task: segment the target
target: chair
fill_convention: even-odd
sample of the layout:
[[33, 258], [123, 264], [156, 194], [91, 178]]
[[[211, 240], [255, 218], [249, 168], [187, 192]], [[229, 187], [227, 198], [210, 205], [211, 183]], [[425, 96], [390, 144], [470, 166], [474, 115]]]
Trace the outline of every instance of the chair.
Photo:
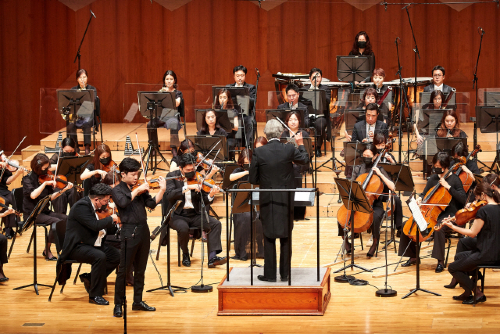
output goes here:
[[477, 282], [479, 271], [480, 269], [484, 269], [482, 274], [483, 278], [481, 282], [481, 291], [484, 292], [484, 288], [485, 272], [486, 269], [500, 269], [500, 264], [496, 264], [498, 265], [479, 265], [474, 271], [474, 275], [473, 279], [474, 283], [473, 294], [473, 298], [474, 302], [473, 305], [475, 308], [476, 302], [476, 298], [475, 293], [476, 295]]
[[[17, 211], [22, 213], [23, 211], [23, 188], [21, 187], [12, 190], [12, 195], [14, 199], [14, 203], [12, 203], [13, 208]], [[10, 258], [17, 236], [17, 234], [21, 235], [20, 229], [24, 224], [24, 216], [22, 221], [19, 216], [15, 216], [16, 222], [16, 230], [14, 234], [8, 254], [8, 258]]]
[[[57, 261], [56, 270], [56, 277], [49, 296], [48, 301], [51, 302], [52, 296], [58, 281], [59, 277], [61, 274], [63, 266], [64, 265], [76, 263], [80, 263], [80, 266], [83, 264], [75, 260], [67, 260], [60, 264], [60, 261]], [[62, 293], [66, 284], [63, 284], [61, 288], [60, 293]], [[77, 274], [76, 277], [78, 274], [77, 272]]]
[[448, 243], [447, 248], [447, 252], [444, 264], [444, 268], [448, 267], [447, 266], [449, 255], [449, 254], [451, 247], [451, 239], [460, 239], [464, 237], [463, 235], [457, 232], [455, 232], [451, 231], [453, 232], [447, 232], [445, 237]]

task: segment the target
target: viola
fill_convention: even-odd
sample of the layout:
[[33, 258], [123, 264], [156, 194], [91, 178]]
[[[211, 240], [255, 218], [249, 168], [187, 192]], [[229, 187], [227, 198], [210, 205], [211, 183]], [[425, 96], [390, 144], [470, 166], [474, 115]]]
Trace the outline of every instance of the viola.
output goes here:
[[[40, 175], [38, 179], [39, 183], [49, 182], [55, 180], [56, 182], [56, 188], [62, 189], [66, 187], [68, 185], [68, 181], [65, 175], [59, 175], [55, 176], [53, 172], [49, 171], [46, 175]], [[75, 189], [80, 192], [84, 190], [83, 189], [77, 185], [73, 185]]]
[[214, 163], [212, 159], [204, 159], [203, 153], [199, 152], [196, 155], [196, 162], [199, 166], [200, 164], [204, 170], [208, 170], [212, 167], [213, 163]]
[[103, 165], [101, 162], [102, 168], [102, 170], [106, 172], [115, 171], [115, 170], [119, 172], [118, 167], [118, 166], [112, 159], [107, 165]]
[[[7, 205], [6, 206], [6, 202], [4, 198], [2, 197], [0, 197], [0, 208], [10, 209], [9, 208], [11, 207]], [[12, 214], [18, 215], [16, 216], [21, 216], [21, 213], [17, 211], [13, 211], [15, 212]]]

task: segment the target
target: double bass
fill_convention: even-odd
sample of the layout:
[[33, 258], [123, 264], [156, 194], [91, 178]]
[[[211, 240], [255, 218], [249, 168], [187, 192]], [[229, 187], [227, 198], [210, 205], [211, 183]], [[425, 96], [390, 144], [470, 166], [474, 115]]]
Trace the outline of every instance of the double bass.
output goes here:
[[[380, 196], [384, 188], [384, 184], [378, 175], [374, 175], [373, 168], [377, 166], [380, 160], [390, 149], [390, 145], [387, 144], [385, 149], [378, 155], [369, 173], [365, 173], [357, 177], [355, 180], [362, 184], [362, 188], [366, 193], [371, 206], [373, 206], [374, 201]], [[344, 228], [348, 225], [349, 229], [351, 224], [353, 233], [360, 233], [365, 231], [369, 228], [373, 221], [373, 213], [353, 212], [342, 205], [337, 212], [338, 223]], [[389, 137], [389, 143], [393, 138]], [[352, 224], [350, 222], [352, 218]]]

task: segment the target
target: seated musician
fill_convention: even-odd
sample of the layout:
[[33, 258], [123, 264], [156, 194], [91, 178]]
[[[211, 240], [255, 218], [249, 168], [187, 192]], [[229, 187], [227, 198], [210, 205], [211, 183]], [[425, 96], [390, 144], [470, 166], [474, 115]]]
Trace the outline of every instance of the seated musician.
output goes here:
[[[250, 218], [251, 212], [233, 213], [234, 231], [234, 244], [235, 256], [231, 257], [231, 259], [246, 261], [248, 257], [246, 249], [250, 244], [251, 230]], [[249, 181], [249, 164], [251, 163], [252, 151], [250, 151], [246, 148], [244, 148], [239, 156], [238, 163], [239, 167], [233, 170], [233, 171], [229, 177], [231, 182]], [[264, 257], [263, 242], [262, 222], [260, 221], [258, 212], [254, 212], [253, 215], [255, 227], [255, 236], [257, 257]]]
[[[452, 149], [451, 156], [452, 154], [453, 159], [453, 163], [454, 163], [458, 162], [460, 157], [465, 157], [466, 159], [469, 154], [468, 151], [467, 146], [462, 143], [464, 142], [458, 142]], [[480, 174], [482, 173], [477, 164], [477, 160], [473, 159], [471, 159], [466, 161], [466, 164], [462, 166], [462, 170], [469, 174], [472, 178], [474, 178], [474, 174]]]
[[[442, 91], [440, 90], [433, 90], [430, 96], [430, 103], [426, 104], [421, 108], [423, 109], [434, 110], [438, 110], [442, 108], [442, 104], [444, 101], [444, 95]], [[417, 126], [421, 111], [417, 107], [416, 111], [415, 116], [416, 123], [415, 121], [414, 126], [415, 133], [417, 137], [417, 142], [420, 146], [423, 142], [427, 136], [421, 131], [419, 131], [418, 126]]]
[[[450, 264], [448, 269], [454, 280], [464, 289], [464, 293], [458, 296], [453, 297], [454, 300], [462, 301], [462, 304], [474, 304], [472, 292], [474, 287], [474, 283], [470, 276], [472, 272], [476, 269], [478, 265], [497, 265], [500, 260], [500, 245], [498, 241], [500, 238], [500, 226], [497, 219], [500, 215], [500, 195], [490, 187], [489, 183], [483, 182], [478, 184], [475, 190], [475, 194], [478, 199], [488, 203], [479, 209], [473, 224], [470, 229], [453, 225], [451, 217], [444, 219], [442, 226], [469, 237], [460, 239], [462, 243], [455, 256], [455, 261]], [[480, 287], [476, 287], [474, 294], [476, 302], [486, 302], [486, 297]], [[454, 284], [453, 280], [450, 285]]]
[[[374, 174], [380, 177], [384, 185], [383, 193], [388, 193], [388, 189], [395, 191], [394, 184], [385, 170], [381, 167], [374, 167], [373, 163], [376, 159], [377, 153], [378, 155], [375, 145], [369, 144], [363, 152], [363, 164], [354, 166], [354, 169], [352, 175], [352, 179], [355, 180], [361, 175], [369, 172], [373, 169]], [[373, 238], [373, 243], [367, 254], [367, 257], [372, 257], [377, 249], [380, 235], [380, 228], [384, 213], [384, 209], [383, 204], [384, 200], [384, 196], [380, 196], [373, 202], [373, 220], [372, 224]], [[338, 224], [338, 235], [344, 239], [344, 233], [340, 224]], [[347, 240], [346, 243], [346, 251], [349, 255], [352, 246]]]
[[309, 90], [324, 90], [326, 93], [326, 104], [325, 108], [321, 114], [315, 115], [310, 115], [312, 121], [315, 129], [317, 138], [316, 153], [316, 157], [321, 157], [321, 148], [323, 144], [323, 141], [329, 137], [327, 130], [328, 123], [330, 119], [329, 114], [330, 110], [331, 90], [330, 88], [326, 86], [321, 84], [322, 78], [322, 73], [321, 69], [317, 68], [312, 68], [309, 73], [310, 85], [305, 85], [302, 89]]
[[[94, 117], [86, 118], [78, 118], [75, 120], [67, 120], [67, 136], [73, 138], [76, 144], [78, 141], [76, 130], [82, 128], [83, 132], [85, 151], [85, 155], [90, 155], [91, 137], [91, 129], [93, 126], [96, 127], [95, 122], [96, 124], [95, 116], [100, 116], [100, 104], [99, 99], [97, 96], [97, 91], [95, 87], [87, 84], [88, 78], [88, 72], [84, 69], [79, 69], [76, 74], [76, 79], [79, 84], [71, 89], [74, 90], [93, 90], [95, 99], [94, 110]], [[77, 146], [77, 152], [79, 152], [79, 148]]]
[[436, 137], [446, 138], [444, 137], [451, 138], [467, 138], [466, 133], [460, 129], [460, 124], [458, 116], [456, 110], [445, 110], [442, 117], [440, 125], [436, 133]]
[[[445, 152], [438, 152], [433, 158], [433, 174], [428, 180], [424, 190], [416, 202], [420, 205], [428, 192], [435, 186], [439, 184], [447, 190], [451, 196], [451, 200], [447, 207], [439, 215], [437, 219], [437, 224], [441, 224], [442, 220], [446, 217], [453, 215], [460, 209], [464, 207], [466, 200], [466, 195], [460, 178], [452, 172], [446, 179], [444, 177], [448, 171], [451, 165], [451, 157]], [[434, 232], [434, 244], [432, 253], [432, 257], [438, 260], [435, 272], [440, 274], [444, 269], [445, 245], [445, 233], [450, 231], [449, 227], [444, 227], [439, 230]], [[402, 233], [400, 239], [399, 256], [408, 256], [411, 258], [401, 266], [406, 267], [416, 264], [416, 250], [415, 245], [406, 234]]]
[[441, 91], [446, 95], [452, 92], [452, 87], [449, 86], [444, 84], [445, 76], [445, 68], [439, 65], [436, 65], [432, 70], [432, 72], [433, 82], [424, 88], [424, 92], [431, 92], [435, 90], [439, 90]]
[[[23, 168], [15, 168], [2, 161], [0, 164], [1, 173], [3, 169], [3, 174], [0, 181], [0, 196], [4, 199], [7, 206], [14, 204], [14, 198], [12, 192], [8, 189], [8, 185], [15, 181], [17, 178], [23, 174]], [[13, 228], [16, 226], [16, 219], [14, 215], [10, 215], [3, 216], [2, 221], [5, 227], [4, 232], [7, 239], [13, 239], [15, 232]], [[19, 162], [15, 160], [9, 160], [18, 164]]]
[[388, 128], [387, 124], [379, 120], [378, 120], [380, 113], [378, 105], [375, 103], [369, 103], [366, 107], [365, 120], [360, 121], [355, 124], [352, 134], [352, 138], [351, 136], [347, 137], [352, 141], [372, 142], [375, 134], [379, 132], [384, 133], [386, 136], [388, 133]]
[[248, 116], [243, 115], [243, 121], [247, 143], [252, 143], [254, 130], [256, 131], [255, 108], [255, 103], [257, 92], [256, 86], [246, 83], [247, 68], [242, 65], [233, 67], [233, 75], [235, 83], [226, 85], [226, 87], [247, 87], [249, 91], [249, 96], [250, 100]]
[[93, 161], [89, 163], [84, 171], [80, 176], [81, 180], [91, 179], [88, 182], [88, 189], [90, 189], [96, 184], [100, 182], [105, 176], [106, 178], [107, 173], [111, 168], [113, 164], [112, 158], [111, 151], [108, 145], [102, 143], [95, 149]]
[[[234, 148], [236, 145], [236, 134], [239, 128], [239, 119], [237, 111], [234, 106], [230, 91], [227, 89], [220, 89], [216, 97], [216, 100], [214, 106], [215, 109], [230, 110], [234, 112], [233, 124], [233, 128], [231, 132], [227, 134], [228, 142], [228, 146]], [[229, 151], [229, 160], [234, 160], [234, 150]]]
[[[175, 156], [177, 155], [177, 148], [179, 145], [179, 141], [178, 132], [182, 126], [180, 121], [180, 117], [172, 117], [165, 122], [157, 118], [150, 121], [147, 126], [149, 130], [149, 128], [153, 128], [164, 127], [170, 130], [170, 144], [172, 155]], [[163, 82], [163, 85], [159, 92], [175, 92], [175, 108], [182, 108], [181, 104], [183, 103], [183, 93], [176, 88], [178, 88], [177, 79], [175, 72], [171, 70], [167, 70], [164, 74], [162, 82]]]
[[[39, 179], [47, 175], [50, 164], [49, 158], [44, 153], [39, 153], [31, 160], [31, 172], [26, 175], [22, 180], [23, 188], [23, 214], [27, 219], [40, 200], [49, 195], [52, 201], [54, 200], [66, 191], [70, 190], [73, 186], [72, 182], [68, 182], [65, 188], [59, 191], [55, 192], [56, 181], [48, 181], [40, 182]], [[50, 231], [49, 235], [43, 255], [49, 261], [58, 259], [52, 253], [50, 249], [52, 243], [56, 242], [56, 247], [59, 253], [64, 242], [64, 237], [66, 229], [66, 224], [67, 218], [66, 214], [57, 213], [49, 209], [47, 205], [40, 215], [38, 215], [35, 223], [48, 226]]]
[[70, 259], [85, 263], [91, 264], [91, 273], [85, 273], [79, 276], [89, 294], [89, 303], [101, 305], [109, 305], [108, 301], [102, 297], [106, 286], [106, 279], [117, 267], [120, 262], [120, 255], [117, 249], [106, 244], [103, 239], [106, 234], [106, 229], [111, 227], [119, 221], [116, 213], [101, 220], [95, 212], [108, 205], [112, 191], [111, 187], [102, 183], [98, 183], [90, 190], [89, 195], [78, 201], [71, 209], [68, 218], [65, 242], [63, 248], [60, 259], [60, 263]]
[[[69, 190], [65, 192], [60, 196], [52, 202], [54, 212], [59, 213], [66, 214], [68, 205], [69, 203], [70, 208], [82, 197], [75, 187], [74, 187]], [[72, 138], [68, 137], [63, 139], [61, 143], [62, 152], [61, 157], [70, 157], [79, 156], [76, 152], [76, 144]], [[51, 171], [56, 171], [59, 155], [59, 153], [55, 153], [50, 159], [51, 167], [48, 169]]]
[[485, 182], [489, 184], [492, 188], [495, 191], [500, 193], [500, 179], [497, 174], [493, 173], [489, 173], [483, 178], [483, 182]]
[[[380, 99], [385, 94], [388, 89], [389, 89], [387, 85], [384, 85], [384, 81], [386, 76], [384, 69], [380, 68], [378, 68], [373, 70], [372, 75], [372, 80], [374, 84], [374, 87]], [[382, 102], [386, 105], [387, 111], [391, 110], [394, 104], [392, 100], [391, 99], [392, 97], [390, 92]]]
[[[366, 110], [366, 107], [371, 103], [378, 103], [378, 99], [381, 97], [374, 88], [368, 88], [364, 91], [361, 102], [357, 105], [356, 109], [361, 109]], [[380, 112], [378, 116], [378, 120], [387, 123], [387, 120], [389, 112], [386, 105], [382, 104], [379, 108]]]
[[214, 268], [227, 262], [225, 257], [221, 258], [216, 255], [222, 251], [221, 236], [221, 222], [210, 216], [207, 223], [205, 214], [202, 212], [201, 199], [206, 206], [213, 202], [215, 194], [219, 192], [218, 187], [213, 187], [209, 193], [205, 192], [196, 181], [195, 161], [195, 157], [188, 153], [184, 153], [179, 160], [179, 170], [167, 174], [167, 177], [179, 176], [185, 180], [171, 179], [167, 181], [166, 199], [171, 207], [177, 200], [181, 200], [181, 204], [173, 214], [170, 225], [173, 229], [177, 231], [179, 243], [183, 253], [183, 257], [182, 264], [187, 267], [191, 267], [191, 262], [188, 247], [190, 227], [201, 227], [201, 221], [203, 218], [203, 230], [208, 233], [209, 256], [208, 265], [209, 268]]
[[[360, 56], [372, 56], [372, 69], [375, 68], [375, 56], [371, 44], [369, 37], [365, 31], [361, 31], [355, 36], [353, 45], [349, 55]], [[371, 78], [367, 78], [368, 81]], [[354, 82], [357, 84], [360, 82]]]
[[[189, 139], [185, 139], [185, 140], [181, 142], [177, 156], [173, 157], [170, 163], [170, 172], [174, 171], [179, 170], [179, 164], [180, 156], [186, 153], [190, 153], [196, 156], [196, 154], [193, 142]], [[221, 169], [217, 165], [213, 164], [211, 169], [206, 178], [210, 179]], [[197, 172], [201, 173], [203, 175], [207, 174], [200, 164], [197, 168]]]
[[[3, 270], [3, 265], [7, 263], [8, 263], [8, 259], [7, 252], [8, 241], [7, 237], [2, 234], [0, 234], [0, 283], [5, 282], [7, 282], [9, 279], [5, 274]], [[0, 214], [0, 218], [6, 218], [4, 217], [12, 216], [14, 212], [14, 209], [10, 208], [1, 213]]]
[[298, 86], [294, 84], [289, 84], [285, 89], [287, 97], [288, 102], [279, 105], [277, 109], [286, 109], [293, 110], [299, 108], [305, 110], [304, 117], [305, 118], [304, 123], [305, 121], [304, 127], [307, 128], [309, 127], [309, 115], [308, 111], [307, 106], [299, 101], [300, 95]]

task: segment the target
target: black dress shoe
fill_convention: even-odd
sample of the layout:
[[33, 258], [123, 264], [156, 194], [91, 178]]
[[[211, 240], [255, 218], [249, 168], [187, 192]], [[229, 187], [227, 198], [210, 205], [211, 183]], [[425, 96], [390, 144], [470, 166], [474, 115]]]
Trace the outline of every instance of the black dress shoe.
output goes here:
[[225, 257], [222, 258], [220, 257], [215, 256], [215, 257], [209, 260], [208, 265], [209, 268], [214, 268], [218, 265], [221, 265], [227, 263], [227, 258]]
[[[462, 304], [474, 304], [474, 297], [471, 295], [470, 297], [462, 302]], [[485, 302], [487, 298], [486, 297], [485, 295], [482, 296], [476, 299], [476, 303], [480, 303]]]
[[276, 282], [276, 279], [271, 279], [266, 277], [262, 275], [259, 275], [257, 276], [258, 280], [268, 282]]
[[3, 277], [1, 278], [0, 279], [0, 283], [5, 282], [6, 282], [10, 279], [7, 277]]
[[417, 262], [417, 260], [416, 259], [412, 260], [411, 258], [409, 259], [404, 263], [400, 266], [404, 267], [408, 267], [416, 264]]
[[462, 301], [466, 300], [472, 297], [470, 296], [472, 295], [466, 295], [465, 291], [464, 293], [460, 294], [462, 295], [456, 296], [452, 296], [453, 300]]
[[122, 317], [122, 305], [115, 305], [113, 313], [114, 318], [115, 317]]
[[183, 266], [190, 267], [191, 265], [190, 257], [189, 254], [183, 254], [183, 258], [182, 262]]
[[42, 257], [43, 255], [46, 259], [46, 261], [57, 261], [57, 257], [56, 257], [52, 255], [50, 256], [52, 257], [46, 257], [46, 253], [44, 250], [42, 253]]
[[318, 157], [322, 157], [321, 149], [318, 150], [317, 148], [315, 152], [317, 158]]
[[132, 310], [150, 311], [156, 311], [156, 308], [154, 307], [149, 306], [143, 301], [139, 302], [141, 303], [133, 303], [132, 306]]
[[438, 264], [436, 267], [435, 271], [436, 273], [440, 273], [444, 270], [444, 266], [442, 264]]
[[101, 296], [97, 296], [93, 297], [89, 297], [89, 303], [93, 304], [102, 305], [109, 305], [109, 302]]
[[84, 285], [85, 289], [87, 292], [88, 293], [90, 293], [91, 281], [90, 275], [89, 273], [85, 273], [80, 275], [79, 276], [81, 281]]

